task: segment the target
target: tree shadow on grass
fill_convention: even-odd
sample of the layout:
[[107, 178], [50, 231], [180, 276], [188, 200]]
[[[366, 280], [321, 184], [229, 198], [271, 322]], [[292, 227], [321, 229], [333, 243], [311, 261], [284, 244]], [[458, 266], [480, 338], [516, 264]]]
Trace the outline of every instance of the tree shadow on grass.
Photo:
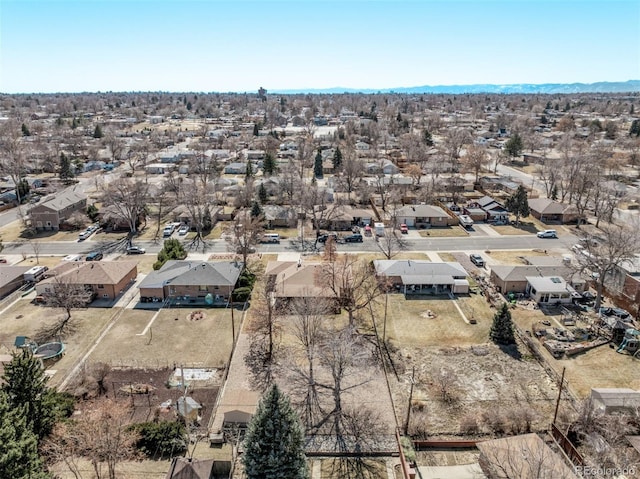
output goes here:
[[520, 360], [522, 359], [522, 355], [517, 344], [504, 345], [500, 344], [501, 345], [498, 345], [502, 352], [512, 357], [513, 359]]

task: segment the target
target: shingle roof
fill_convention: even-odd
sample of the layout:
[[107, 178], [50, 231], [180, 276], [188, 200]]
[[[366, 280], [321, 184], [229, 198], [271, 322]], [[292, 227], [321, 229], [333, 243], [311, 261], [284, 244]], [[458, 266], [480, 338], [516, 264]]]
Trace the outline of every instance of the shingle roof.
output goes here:
[[412, 206], [408, 205], [399, 209], [396, 214], [399, 217], [431, 217], [446, 218], [448, 215], [443, 209], [437, 206], [429, 205], [414, 205]]
[[559, 214], [578, 213], [577, 209], [574, 205], [570, 205], [554, 201], [548, 198], [535, 198], [527, 201], [531, 210], [544, 215]]
[[421, 260], [375, 260], [373, 263], [377, 274], [382, 274], [388, 276], [404, 276], [408, 277], [412, 276], [447, 277], [467, 277], [467, 272], [458, 262], [444, 262], [438, 263]]
[[237, 281], [242, 269], [242, 263], [233, 261], [229, 262], [216, 262], [169, 260], [159, 271], [154, 271], [147, 275], [140, 284], [138, 288], [160, 288], [167, 284], [184, 286], [207, 285], [234, 286]]
[[137, 268], [138, 261], [133, 260], [125, 261], [103, 261], [81, 262], [64, 262], [48, 272], [47, 277], [40, 283], [54, 283], [58, 277], [74, 284], [117, 284], [134, 269]]
[[87, 199], [86, 195], [72, 191], [68, 191], [61, 194], [56, 195], [55, 197], [48, 200], [33, 208], [32, 209], [37, 211], [41, 207], [45, 207], [51, 209], [55, 211], [60, 211], [67, 207], [78, 203]]

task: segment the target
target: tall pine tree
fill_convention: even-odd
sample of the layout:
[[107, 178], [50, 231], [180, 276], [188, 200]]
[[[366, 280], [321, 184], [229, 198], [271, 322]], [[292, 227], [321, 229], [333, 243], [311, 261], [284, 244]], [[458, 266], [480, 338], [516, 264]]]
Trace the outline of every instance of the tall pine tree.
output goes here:
[[250, 423], [244, 442], [245, 451], [243, 461], [246, 475], [248, 479], [307, 479], [309, 475], [304, 452], [304, 435], [298, 417], [292, 408], [289, 400], [275, 384], [267, 392], [260, 402], [256, 412]]
[[44, 479], [49, 476], [44, 472], [42, 463], [38, 454], [38, 442], [37, 438], [28, 425], [25, 412], [26, 406], [14, 405], [6, 393], [0, 390], [0, 477], [10, 479]]
[[4, 373], [2, 377], [3, 383], [0, 391], [6, 394], [10, 405], [15, 408], [23, 407], [27, 426], [32, 430], [37, 437], [41, 438], [49, 434], [59, 415], [55, 391], [48, 388], [46, 384], [48, 379], [45, 375], [39, 359], [35, 358], [30, 349], [23, 349], [20, 353], [14, 354], [12, 360], [6, 364]]
[[275, 173], [277, 168], [274, 156], [271, 153], [267, 153], [263, 162], [263, 173], [266, 175], [272, 175]]
[[339, 147], [337, 147], [334, 154], [333, 161], [333, 169], [335, 170], [339, 170], [342, 165], [342, 161], [343, 157]]
[[508, 211], [516, 215], [516, 224], [519, 224], [520, 218], [523, 217], [525, 218], [529, 216], [530, 212], [528, 201], [527, 192], [523, 185], [519, 185], [515, 193], [506, 199], [505, 206]]
[[320, 149], [318, 149], [314, 162], [314, 177], [318, 179], [323, 178], [323, 165], [322, 154]]
[[68, 180], [74, 177], [74, 172], [72, 167], [71, 160], [68, 156], [66, 156], [64, 152], [60, 152], [59, 169], [59, 175], [60, 179], [64, 180]]
[[515, 339], [511, 315], [508, 304], [507, 303], [503, 303], [500, 309], [496, 313], [493, 319], [493, 323], [490, 332], [490, 339], [494, 342], [500, 345], [508, 345], [515, 344]]

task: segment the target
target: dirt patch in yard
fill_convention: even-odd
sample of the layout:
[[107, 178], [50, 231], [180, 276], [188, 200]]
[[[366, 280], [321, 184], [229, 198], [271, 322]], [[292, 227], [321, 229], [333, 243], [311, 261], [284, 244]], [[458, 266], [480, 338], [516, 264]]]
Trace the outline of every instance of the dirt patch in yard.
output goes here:
[[469, 236], [469, 233], [460, 226], [450, 226], [448, 227], [440, 227], [427, 229], [423, 230], [419, 230], [418, 233], [423, 237], [464, 237]]
[[522, 258], [526, 256], [554, 256], [550, 250], [543, 250], [536, 249], [532, 250], [520, 250], [518, 251], [512, 250], [494, 251], [484, 252], [494, 260], [504, 264], [519, 264], [524, 265], [526, 264]]

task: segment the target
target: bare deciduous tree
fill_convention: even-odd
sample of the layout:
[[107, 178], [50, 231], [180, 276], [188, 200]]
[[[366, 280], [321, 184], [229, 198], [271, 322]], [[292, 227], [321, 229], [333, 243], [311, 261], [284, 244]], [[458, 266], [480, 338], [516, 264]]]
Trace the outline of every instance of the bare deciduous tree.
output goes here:
[[148, 197], [149, 185], [145, 182], [138, 179], [124, 178], [119, 178], [107, 184], [103, 189], [102, 195], [103, 199], [103, 204], [111, 209], [117, 219], [121, 220], [127, 224], [130, 230], [130, 237], [134, 236], [138, 230], [138, 223], [145, 214]]
[[245, 210], [241, 213], [237, 214], [232, 224], [225, 231], [227, 241], [235, 253], [241, 255], [243, 263], [247, 268], [247, 257], [255, 250], [255, 246], [258, 244], [264, 229], [263, 223], [263, 219], [259, 217], [251, 217], [248, 211]]

